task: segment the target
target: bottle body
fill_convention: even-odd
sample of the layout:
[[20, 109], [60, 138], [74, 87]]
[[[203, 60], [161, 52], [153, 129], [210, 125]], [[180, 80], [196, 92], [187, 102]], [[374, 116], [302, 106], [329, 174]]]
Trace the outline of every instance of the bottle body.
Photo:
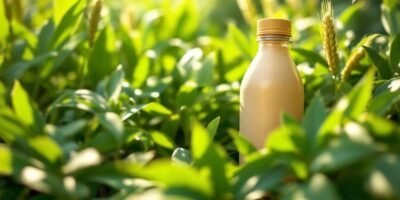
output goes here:
[[259, 149], [263, 148], [269, 133], [280, 125], [280, 116], [283, 111], [299, 120], [302, 118], [304, 110], [304, 89], [299, 75], [289, 53], [287, 41], [261, 41], [259, 49], [256, 55], [246, 73], [242, 81], [240, 92], [240, 131], [255, 147]]

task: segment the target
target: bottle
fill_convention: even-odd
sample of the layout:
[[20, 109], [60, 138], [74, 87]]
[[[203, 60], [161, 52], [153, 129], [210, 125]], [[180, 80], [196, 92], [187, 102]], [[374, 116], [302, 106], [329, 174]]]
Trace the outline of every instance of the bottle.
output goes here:
[[285, 112], [298, 120], [302, 119], [304, 107], [304, 89], [298, 72], [293, 61], [290, 56], [288, 47], [291, 34], [291, 22], [283, 19], [259, 19], [257, 25], [257, 40], [259, 43], [259, 48], [256, 55], [245, 74], [241, 84], [240, 93], [240, 132], [258, 149], [263, 148], [270, 132], [280, 126], [281, 113]]

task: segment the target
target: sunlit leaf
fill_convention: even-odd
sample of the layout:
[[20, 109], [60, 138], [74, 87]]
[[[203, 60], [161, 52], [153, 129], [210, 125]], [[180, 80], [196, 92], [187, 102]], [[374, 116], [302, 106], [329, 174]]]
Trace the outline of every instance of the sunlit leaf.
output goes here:
[[382, 55], [380, 53], [369, 47], [363, 46], [363, 47], [366, 51], [371, 61], [377, 69], [379, 73], [383, 79], [390, 79], [393, 74], [393, 70], [389, 64], [388, 60]]
[[207, 126], [207, 130], [211, 137], [211, 139], [213, 139], [217, 133], [218, 125], [219, 127], [220, 117], [218, 117], [216, 118], [210, 122]]

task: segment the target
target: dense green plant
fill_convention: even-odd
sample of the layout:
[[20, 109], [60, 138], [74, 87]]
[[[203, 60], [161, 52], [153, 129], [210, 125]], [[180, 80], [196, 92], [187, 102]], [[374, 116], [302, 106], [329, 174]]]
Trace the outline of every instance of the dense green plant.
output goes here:
[[[396, 0], [372, 1], [364, 0], [334, 4], [337, 24], [338, 73], [332, 75], [323, 53], [319, 15], [319, 1], [288, 1], [284, 4], [280, 1], [223, 1], [227, 5], [221, 6], [214, 0], [193, 1], [187, 0], [142, 1], [78, 1], [47, 0], [39, 1], [3, 0], [0, 7], [0, 199], [91, 199], [95, 198], [132, 199], [400, 199], [400, 132], [399, 117], [400, 81], [398, 77], [400, 58], [400, 5]], [[305, 86], [306, 110], [303, 120], [299, 122], [282, 113], [282, 125], [271, 134], [264, 149], [258, 151], [238, 133], [239, 83], [256, 50], [254, 19], [264, 16], [288, 17], [295, 23], [292, 53]], [[359, 25], [363, 19], [372, 19], [366, 28]], [[239, 152], [245, 163], [237, 165]], [[308, 6], [298, 12], [301, 3]]]

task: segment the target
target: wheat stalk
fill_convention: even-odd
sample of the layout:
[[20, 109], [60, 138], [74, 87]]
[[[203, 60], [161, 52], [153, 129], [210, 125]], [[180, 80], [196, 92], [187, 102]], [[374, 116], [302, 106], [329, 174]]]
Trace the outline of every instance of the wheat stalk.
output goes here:
[[339, 59], [337, 47], [337, 40], [334, 16], [333, 13], [333, 9], [331, 4], [331, 0], [324, 0], [322, 4], [322, 30], [323, 44], [330, 71], [331, 71], [332, 75], [336, 76], [338, 68], [339, 68]]
[[[359, 64], [359, 63], [365, 56], [365, 50], [360, 46], [352, 53], [350, 57], [342, 71], [341, 74], [342, 79], [345, 80], [349, 77], [352, 70], [356, 68]], [[364, 46], [370, 46], [373, 41], [375, 37], [370, 37], [364, 44]]]
[[102, 0], [97, 0], [94, 5], [90, 14], [89, 23], [89, 43], [92, 47], [94, 40], [97, 30], [98, 24], [100, 20], [100, 15], [102, 7]]
[[248, 24], [252, 27], [253, 27], [256, 25], [257, 15], [257, 11], [255, 6], [252, 0], [237, 0], [238, 4], [239, 7], [241, 11], [244, 18]]

